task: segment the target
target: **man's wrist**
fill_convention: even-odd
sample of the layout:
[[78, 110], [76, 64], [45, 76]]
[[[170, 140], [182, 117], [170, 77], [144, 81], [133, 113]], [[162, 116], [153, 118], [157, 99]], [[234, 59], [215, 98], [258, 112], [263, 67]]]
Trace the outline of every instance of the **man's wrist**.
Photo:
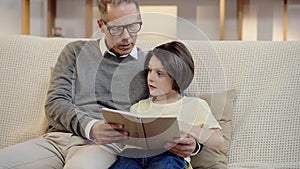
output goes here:
[[196, 142], [196, 147], [194, 151], [190, 156], [195, 156], [196, 155], [202, 150], [203, 146], [202, 144], [197, 141]]
[[87, 126], [86, 125], [85, 132], [86, 138], [92, 141], [96, 140], [95, 139], [92, 134], [92, 133], [91, 129], [92, 131], [92, 126], [99, 120], [93, 119], [95, 120], [90, 121]]

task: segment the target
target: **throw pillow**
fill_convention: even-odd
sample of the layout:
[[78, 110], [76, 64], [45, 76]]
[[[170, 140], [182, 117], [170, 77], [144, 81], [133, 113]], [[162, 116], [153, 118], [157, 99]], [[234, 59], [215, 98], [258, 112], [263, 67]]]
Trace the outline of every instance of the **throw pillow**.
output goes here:
[[231, 123], [233, 108], [233, 102], [236, 95], [236, 91], [237, 90], [233, 89], [222, 93], [207, 93], [203, 94], [189, 93], [185, 93], [189, 96], [194, 97], [198, 97], [206, 101], [209, 105], [213, 114], [220, 124], [221, 125], [225, 144], [221, 150], [214, 150], [204, 146], [201, 152], [195, 156], [191, 157], [191, 164], [194, 169], [201, 169], [205, 168], [214, 169], [224, 169], [228, 168], [227, 165], [228, 161], [227, 154], [229, 147], [231, 139]]

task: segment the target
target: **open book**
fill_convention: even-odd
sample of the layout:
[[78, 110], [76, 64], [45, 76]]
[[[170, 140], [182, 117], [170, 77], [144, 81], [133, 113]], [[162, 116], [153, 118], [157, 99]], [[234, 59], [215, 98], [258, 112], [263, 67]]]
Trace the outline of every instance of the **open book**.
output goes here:
[[178, 122], [176, 116], [161, 116], [157, 117], [149, 116], [145, 115], [139, 116], [133, 113], [105, 108], [102, 108], [102, 113], [105, 121], [111, 123], [119, 123], [124, 125], [124, 129], [129, 132], [129, 139], [122, 142], [123, 144], [135, 146], [145, 149], [158, 149], [163, 148], [165, 143], [169, 141], [174, 141], [174, 138], [180, 137], [180, 132]]

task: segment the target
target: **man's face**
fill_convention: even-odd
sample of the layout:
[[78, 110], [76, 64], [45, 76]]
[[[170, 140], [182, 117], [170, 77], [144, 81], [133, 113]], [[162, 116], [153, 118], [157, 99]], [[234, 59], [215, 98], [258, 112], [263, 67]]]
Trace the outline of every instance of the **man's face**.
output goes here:
[[[123, 31], [120, 35], [111, 35], [111, 34], [108, 29], [116, 26], [120, 26], [129, 25], [134, 23], [141, 22], [140, 15], [137, 9], [136, 10], [136, 5], [133, 3], [129, 4], [123, 3], [118, 6], [112, 6], [110, 5], [108, 6], [107, 21], [102, 21], [102, 31], [105, 33], [106, 37], [106, 43], [109, 49], [113, 52], [118, 55], [125, 55], [130, 53], [134, 46], [136, 42], [137, 37], [137, 33], [129, 33], [127, 29], [125, 27]], [[118, 27], [121, 29], [122, 31], [122, 27]]]

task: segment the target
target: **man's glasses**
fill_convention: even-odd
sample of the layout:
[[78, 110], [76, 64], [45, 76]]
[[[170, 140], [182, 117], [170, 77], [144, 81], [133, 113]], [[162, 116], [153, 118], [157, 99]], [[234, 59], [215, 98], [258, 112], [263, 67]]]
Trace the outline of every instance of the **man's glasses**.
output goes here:
[[124, 28], [126, 28], [128, 32], [128, 33], [133, 34], [139, 32], [141, 28], [142, 22], [137, 22], [126, 25], [118, 26], [110, 26], [105, 22], [103, 20], [103, 22], [106, 26], [109, 32], [112, 36], [119, 36], [123, 34]]

